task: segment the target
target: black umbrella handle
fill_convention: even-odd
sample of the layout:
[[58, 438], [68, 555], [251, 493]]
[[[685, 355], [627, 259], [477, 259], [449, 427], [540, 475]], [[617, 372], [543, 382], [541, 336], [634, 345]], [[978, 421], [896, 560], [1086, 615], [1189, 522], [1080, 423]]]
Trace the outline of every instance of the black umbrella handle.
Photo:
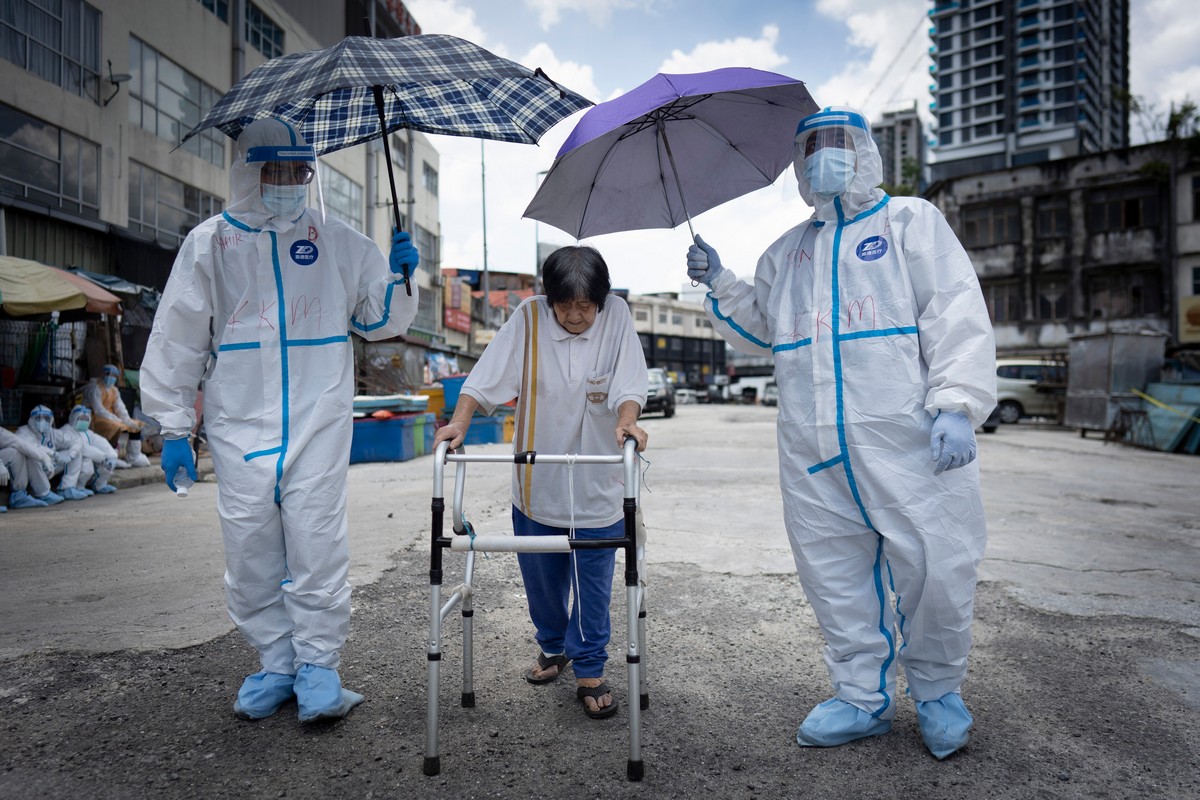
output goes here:
[[[401, 229], [401, 221], [399, 211], [399, 206], [392, 163], [390, 156], [390, 149], [384, 110], [383, 85], [376, 85], [372, 87], [379, 120], [391, 192], [394, 221], [394, 230], [398, 233]], [[403, 271], [407, 295], [412, 296], [412, 291], [408, 267], [404, 266]]]

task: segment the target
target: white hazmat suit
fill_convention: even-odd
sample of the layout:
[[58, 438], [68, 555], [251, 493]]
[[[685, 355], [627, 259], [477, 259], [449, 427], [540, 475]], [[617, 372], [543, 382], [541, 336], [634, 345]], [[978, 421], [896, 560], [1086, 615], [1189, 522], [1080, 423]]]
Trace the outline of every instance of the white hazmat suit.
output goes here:
[[[785, 521], [801, 582], [825, 637], [825, 658], [837, 696], [813, 711], [798, 735], [801, 744], [826, 745], [886, 732], [896, 711], [896, 661], [904, 666], [911, 695], [918, 704], [956, 694], [966, 675], [977, 567], [985, 548], [985, 520], [975, 462], [937, 474], [930, 454], [931, 430], [940, 412], [958, 412], [974, 455], [973, 427], [983, 422], [995, 403], [995, 348], [989, 316], [970, 259], [940, 212], [922, 198], [889, 196], [881, 189], [882, 163], [864, 116], [836, 107], [805, 118], [797, 133], [795, 168], [801, 196], [815, 211], [814, 216], [785, 233], [759, 259], [753, 283], [743, 282], [718, 264], [703, 277], [712, 287], [704, 302], [715, 327], [738, 351], [773, 356], [779, 393], [778, 448]], [[809, 162], [804, 147], [813, 131], [838, 132], [845, 145]], [[858, 731], [835, 731], [848, 718], [821, 721], [836, 706], [860, 718]], [[965, 729], [955, 747], [929, 745], [940, 759], [965, 743]]]
[[292, 677], [305, 664], [336, 671], [351, 619], [346, 499], [354, 388], [354, 361], [350, 332], [372, 341], [397, 336], [408, 328], [418, 309], [418, 290], [409, 295], [375, 243], [336, 218], [325, 220], [301, 203], [294, 219], [277, 215], [265, 206], [265, 162], [316, 164], [312, 151], [289, 124], [266, 118], [246, 127], [237, 141], [228, 210], [196, 226], [183, 243], [156, 314], [141, 371], [142, 409], [159, 423], [166, 439], [185, 437], [194, 429], [197, 388], [202, 386], [205, 428], [218, 482], [218, 505], [226, 556], [225, 580], [229, 613], [243, 635], [258, 650], [264, 673]]

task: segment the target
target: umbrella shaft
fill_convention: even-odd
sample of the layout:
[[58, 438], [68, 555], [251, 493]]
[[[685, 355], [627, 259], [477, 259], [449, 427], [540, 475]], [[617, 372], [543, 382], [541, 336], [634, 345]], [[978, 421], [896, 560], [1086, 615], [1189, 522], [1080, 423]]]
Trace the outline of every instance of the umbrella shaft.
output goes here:
[[660, 119], [657, 124], [658, 133], [661, 137], [663, 142], [680, 198], [680, 201], [688, 224], [689, 232], [693, 241], [695, 240], [695, 234], [691, 222], [690, 215], [687, 210], [686, 202], [679, 176], [666, 132], [665, 125]]

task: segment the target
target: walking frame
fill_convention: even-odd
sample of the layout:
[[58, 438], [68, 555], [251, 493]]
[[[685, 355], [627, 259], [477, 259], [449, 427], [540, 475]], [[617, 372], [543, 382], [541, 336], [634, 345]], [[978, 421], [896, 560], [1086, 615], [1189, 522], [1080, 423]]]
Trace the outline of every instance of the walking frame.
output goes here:
[[[624, 549], [628, 643], [626, 656], [629, 698], [638, 697], [640, 701], [628, 703], [630, 748], [626, 775], [630, 781], [641, 781], [644, 774], [640, 740], [641, 714], [650, 704], [644, 681], [642, 657], [645, 638], [644, 588], [638, 575], [644, 573], [644, 542], [638, 542], [637, 519], [640, 484], [635, 440], [627, 438], [620, 455], [551, 455], [529, 451], [511, 454], [468, 455], [464, 448], [450, 454], [447, 441], [439, 444], [435, 453], [432, 504], [432, 535], [430, 559], [430, 632], [427, 655], [427, 732], [423, 773], [428, 776], [439, 775], [441, 767], [438, 747], [439, 683], [443, 622], [456, 605], [460, 605], [463, 625], [463, 675], [461, 705], [466, 709], [476, 706], [473, 679], [473, 578], [476, 552], [569, 552], [576, 549]], [[624, 533], [623, 537], [584, 540], [561, 536], [516, 536], [504, 534], [476, 534], [462, 514], [467, 462], [517, 464], [568, 464], [573, 465], [622, 464], [624, 469]], [[463, 583], [450, 590], [450, 597], [442, 603], [443, 553], [447, 550], [466, 553]], [[445, 463], [456, 463], [451, 536], [443, 536], [445, 505], [443, 491]]]

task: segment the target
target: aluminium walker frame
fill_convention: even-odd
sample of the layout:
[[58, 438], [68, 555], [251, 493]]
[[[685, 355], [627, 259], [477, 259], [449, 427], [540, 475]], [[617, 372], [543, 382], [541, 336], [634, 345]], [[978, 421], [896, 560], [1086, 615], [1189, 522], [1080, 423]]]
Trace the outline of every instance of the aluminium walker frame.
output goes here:
[[[644, 573], [644, 543], [638, 541], [637, 513], [640, 483], [635, 440], [628, 438], [620, 455], [547, 455], [533, 451], [495, 455], [468, 455], [464, 447], [450, 454], [447, 442], [441, 442], [435, 451], [432, 506], [432, 534], [430, 564], [430, 632], [427, 655], [427, 733], [423, 771], [426, 776], [439, 775], [441, 767], [438, 747], [439, 679], [443, 622], [456, 605], [460, 605], [463, 624], [463, 675], [461, 707], [475, 707], [473, 676], [473, 581], [475, 552], [569, 552], [576, 549], [624, 549], [628, 641], [626, 657], [628, 677], [630, 743], [627, 776], [630, 781], [641, 781], [645, 772], [641, 754], [641, 711], [649, 707], [649, 697], [645, 686], [642, 662], [646, 622], [644, 586], [639, 576]], [[563, 536], [516, 536], [504, 534], [477, 535], [462, 516], [467, 462], [521, 464], [622, 464], [624, 469], [624, 537], [582, 540]], [[443, 555], [446, 550], [466, 553], [463, 583], [450, 590], [450, 597], [442, 603]], [[443, 536], [445, 505], [443, 491], [445, 463], [456, 462], [456, 471], [452, 515], [454, 536]]]

